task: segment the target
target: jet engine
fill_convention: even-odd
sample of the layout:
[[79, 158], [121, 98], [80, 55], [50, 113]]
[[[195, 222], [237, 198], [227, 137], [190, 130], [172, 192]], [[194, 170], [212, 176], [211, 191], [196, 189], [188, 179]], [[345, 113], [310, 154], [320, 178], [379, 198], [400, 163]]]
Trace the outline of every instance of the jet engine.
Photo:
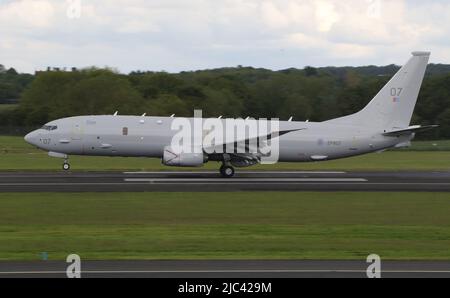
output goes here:
[[191, 167], [198, 167], [203, 165], [207, 160], [207, 156], [202, 153], [204, 152], [198, 153], [182, 153], [176, 154], [173, 149], [169, 146], [164, 148], [163, 158], [162, 159], [162, 163], [167, 166]]

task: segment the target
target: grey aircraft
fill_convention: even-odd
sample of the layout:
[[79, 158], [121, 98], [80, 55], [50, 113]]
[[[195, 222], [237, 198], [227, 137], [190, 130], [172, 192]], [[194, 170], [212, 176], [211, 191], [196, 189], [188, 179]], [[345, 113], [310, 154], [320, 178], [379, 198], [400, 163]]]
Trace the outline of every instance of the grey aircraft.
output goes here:
[[[278, 138], [280, 162], [309, 162], [330, 160], [381, 151], [389, 148], [408, 146], [416, 133], [436, 126], [425, 126], [415, 125], [409, 126], [429, 58], [430, 52], [414, 52], [409, 60], [362, 110], [350, 115], [322, 122], [280, 121], [276, 134], [271, 133], [268, 138]], [[170, 166], [200, 166], [209, 161], [221, 161], [220, 173], [225, 177], [232, 177], [235, 171], [233, 167], [245, 167], [260, 163], [261, 157], [258, 153], [240, 153], [224, 151], [220, 153], [206, 153], [203, 149], [199, 152], [174, 154], [170, 146], [175, 132], [171, 126], [176, 117], [121, 116], [116, 114], [112, 115], [80, 116], [65, 118], [52, 121], [26, 135], [25, 141], [48, 152], [50, 156], [64, 159], [63, 170], [69, 170], [68, 155], [146, 157], [161, 158], [163, 164]], [[195, 118], [188, 118], [191, 122]]]

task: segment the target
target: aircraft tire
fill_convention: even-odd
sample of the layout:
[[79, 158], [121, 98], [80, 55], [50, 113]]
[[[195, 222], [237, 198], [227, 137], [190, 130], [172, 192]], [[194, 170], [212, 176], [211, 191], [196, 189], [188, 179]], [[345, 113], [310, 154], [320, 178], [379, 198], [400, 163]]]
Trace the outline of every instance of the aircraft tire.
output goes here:
[[221, 166], [220, 171], [221, 175], [225, 178], [230, 178], [234, 176], [235, 172], [234, 168], [231, 166], [224, 165], [226, 166]]

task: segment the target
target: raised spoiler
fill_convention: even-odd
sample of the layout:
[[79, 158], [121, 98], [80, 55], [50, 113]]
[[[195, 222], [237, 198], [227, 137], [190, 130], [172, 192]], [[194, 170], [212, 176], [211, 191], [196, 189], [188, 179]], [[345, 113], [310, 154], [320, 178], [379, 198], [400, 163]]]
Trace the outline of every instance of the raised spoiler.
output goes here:
[[428, 130], [439, 126], [437, 125], [429, 125], [425, 126], [417, 125], [413, 125], [415, 126], [410, 126], [406, 128], [389, 131], [383, 133], [383, 135], [388, 136], [396, 136], [409, 134], [422, 131]]

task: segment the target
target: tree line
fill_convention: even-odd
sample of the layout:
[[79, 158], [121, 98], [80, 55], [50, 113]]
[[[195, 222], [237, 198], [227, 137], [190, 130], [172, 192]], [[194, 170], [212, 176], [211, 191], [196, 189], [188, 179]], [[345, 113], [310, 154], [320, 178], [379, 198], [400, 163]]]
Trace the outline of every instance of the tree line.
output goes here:
[[[336, 67], [293, 69], [277, 71], [238, 66], [238, 67], [176, 73], [135, 71], [128, 74], [122, 74], [110, 69], [90, 68], [72, 71], [44, 71], [34, 75], [0, 72], [0, 101], [4, 92], [9, 94], [3, 98], [18, 96], [19, 103], [15, 109], [0, 110], [0, 125], [4, 127], [21, 126], [38, 126], [54, 119], [76, 115], [97, 114], [111, 114], [118, 110], [120, 114], [138, 115], [142, 114], [166, 116], [173, 114], [180, 116], [193, 116], [193, 109], [202, 109], [204, 117], [259, 117], [287, 119], [292, 116], [297, 120], [322, 121], [359, 111], [371, 99], [400, 67], [393, 65], [381, 67], [374, 66], [358, 67]], [[413, 118], [413, 124], [440, 124], [439, 128], [421, 136], [427, 138], [450, 138], [450, 65], [431, 64], [428, 69]]]
[[8, 69], [1, 64], [0, 65], [0, 104], [11, 103], [16, 102], [25, 88], [32, 82], [34, 77], [29, 74], [20, 74], [13, 68]]

